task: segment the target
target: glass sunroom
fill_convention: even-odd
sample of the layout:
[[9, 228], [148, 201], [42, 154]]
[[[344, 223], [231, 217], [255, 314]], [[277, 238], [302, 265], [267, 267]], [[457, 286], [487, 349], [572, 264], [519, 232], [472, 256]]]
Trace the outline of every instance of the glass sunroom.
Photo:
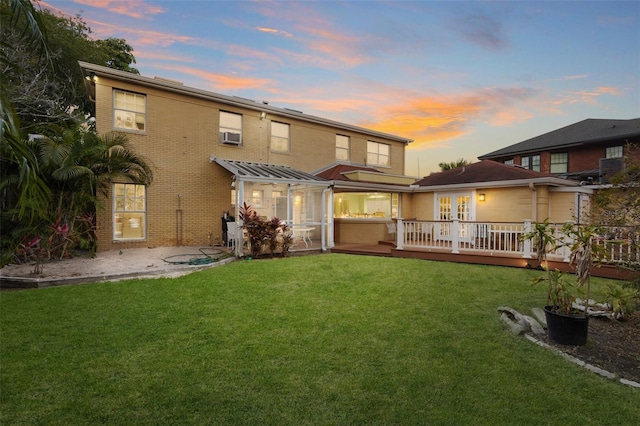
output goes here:
[[[292, 229], [294, 240], [292, 250], [319, 249], [325, 250], [333, 246], [333, 189], [330, 181], [284, 166], [211, 158], [218, 164], [232, 173], [231, 195], [235, 209], [234, 216], [240, 218], [240, 208], [245, 204], [250, 205], [263, 219], [271, 219], [275, 217], [283, 221]], [[236, 233], [234, 244], [237, 256], [243, 256], [242, 233]]]

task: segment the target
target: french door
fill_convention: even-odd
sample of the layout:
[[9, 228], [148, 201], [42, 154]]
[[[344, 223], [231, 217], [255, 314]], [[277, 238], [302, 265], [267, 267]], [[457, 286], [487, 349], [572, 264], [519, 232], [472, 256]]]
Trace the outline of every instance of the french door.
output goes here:
[[[447, 221], [447, 223], [440, 223], [438, 231], [438, 239], [443, 240], [451, 240], [451, 225], [450, 221], [457, 219], [462, 222], [466, 222], [474, 220], [474, 210], [472, 204], [473, 197], [471, 193], [457, 193], [455, 194], [437, 194], [436, 199], [437, 219], [441, 221]], [[461, 223], [458, 229], [458, 238], [470, 238], [471, 234], [469, 224]]]

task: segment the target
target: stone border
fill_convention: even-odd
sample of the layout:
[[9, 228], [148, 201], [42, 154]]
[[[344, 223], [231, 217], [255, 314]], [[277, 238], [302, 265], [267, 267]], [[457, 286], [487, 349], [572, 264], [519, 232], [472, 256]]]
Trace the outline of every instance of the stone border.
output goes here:
[[524, 337], [528, 340], [542, 347], [550, 350], [571, 362], [601, 376], [618, 382], [625, 385], [640, 389], [640, 383], [622, 378], [619, 377], [615, 374], [593, 365], [585, 362], [575, 357], [544, 342], [529, 334], [525, 333]]

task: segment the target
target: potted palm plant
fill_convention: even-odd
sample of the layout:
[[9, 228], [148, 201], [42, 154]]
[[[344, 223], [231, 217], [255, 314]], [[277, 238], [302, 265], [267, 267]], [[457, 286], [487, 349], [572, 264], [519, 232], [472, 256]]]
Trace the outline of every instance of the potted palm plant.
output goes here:
[[[549, 252], [567, 244], [562, 236], [558, 236], [555, 227], [547, 219], [542, 223], [534, 223], [531, 231], [523, 235], [523, 239], [532, 241], [540, 267], [546, 271], [545, 275], [537, 278], [534, 282], [547, 282], [547, 302], [544, 308], [548, 334], [549, 338], [557, 343], [565, 345], [583, 345], [587, 343], [588, 329], [588, 319], [587, 310], [583, 312], [575, 308], [576, 295], [578, 288], [567, 278], [563, 272], [557, 269], [551, 270], [547, 263], [547, 256]], [[569, 228], [565, 227], [564, 232], [568, 234]], [[573, 254], [575, 247], [571, 246]]]

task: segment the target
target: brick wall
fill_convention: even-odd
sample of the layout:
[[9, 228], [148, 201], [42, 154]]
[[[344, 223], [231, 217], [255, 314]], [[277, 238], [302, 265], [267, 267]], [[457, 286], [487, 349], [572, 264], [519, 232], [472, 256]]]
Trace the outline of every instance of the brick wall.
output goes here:
[[[144, 133], [125, 132], [135, 151], [147, 159], [154, 170], [154, 181], [147, 189], [146, 238], [142, 241], [113, 241], [111, 193], [102, 201], [97, 220], [99, 244], [99, 250], [136, 247], [175, 246], [202, 246], [222, 242], [221, 218], [224, 211], [233, 211], [231, 203], [231, 174], [218, 165], [209, 163], [210, 156], [228, 159], [290, 166], [301, 171], [313, 172], [335, 161], [335, 133], [351, 136], [351, 160], [361, 164], [366, 156], [366, 140], [374, 140], [392, 145], [390, 173], [402, 174], [404, 170], [404, 143], [367, 136], [356, 132], [270, 114], [262, 120], [259, 112], [215, 103], [209, 100], [164, 91], [158, 88], [143, 87], [101, 77], [96, 82], [96, 105], [97, 131], [102, 134], [112, 131], [113, 113], [112, 88], [146, 94], [146, 129]], [[223, 145], [219, 140], [219, 113], [220, 109], [229, 112], [242, 114], [242, 146]], [[285, 154], [270, 152], [269, 147], [271, 121], [290, 123], [290, 152]]]

